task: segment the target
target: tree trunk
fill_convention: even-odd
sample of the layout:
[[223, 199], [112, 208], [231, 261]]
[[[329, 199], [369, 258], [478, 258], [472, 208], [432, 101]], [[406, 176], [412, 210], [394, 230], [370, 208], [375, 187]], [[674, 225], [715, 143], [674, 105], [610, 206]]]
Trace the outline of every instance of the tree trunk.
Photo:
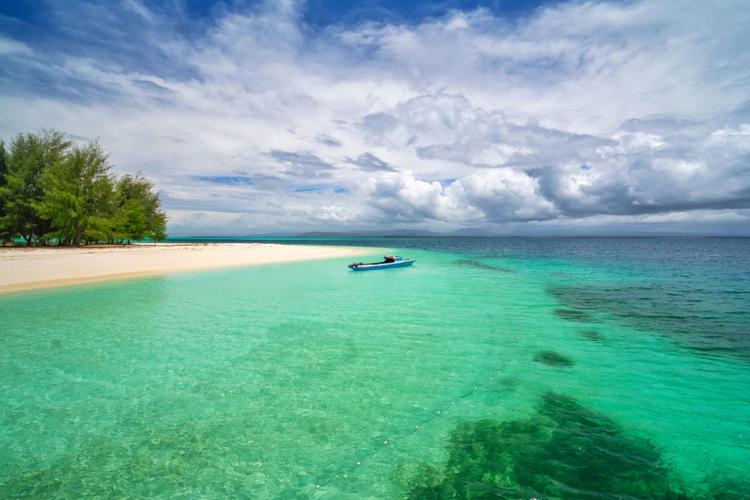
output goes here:
[[79, 225], [76, 229], [76, 246], [79, 247], [81, 246], [81, 237], [82, 239], [81, 229]]

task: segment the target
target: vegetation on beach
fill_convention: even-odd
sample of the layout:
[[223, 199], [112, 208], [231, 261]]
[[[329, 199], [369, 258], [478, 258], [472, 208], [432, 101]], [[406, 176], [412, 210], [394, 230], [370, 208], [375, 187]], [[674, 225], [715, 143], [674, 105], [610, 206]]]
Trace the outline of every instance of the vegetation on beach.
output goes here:
[[22, 239], [27, 246], [56, 244], [61, 246], [102, 243], [127, 243], [147, 238], [162, 242], [166, 237], [166, 214], [161, 210], [159, 193], [154, 191], [153, 184], [139, 174], [119, 176], [112, 173], [108, 155], [96, 140], [80, 145], [66, 139], [62, 132], [42, 130], [38, 133], [18, 134], [7, 147], [0, 141], [0, 239], [3, 244]]

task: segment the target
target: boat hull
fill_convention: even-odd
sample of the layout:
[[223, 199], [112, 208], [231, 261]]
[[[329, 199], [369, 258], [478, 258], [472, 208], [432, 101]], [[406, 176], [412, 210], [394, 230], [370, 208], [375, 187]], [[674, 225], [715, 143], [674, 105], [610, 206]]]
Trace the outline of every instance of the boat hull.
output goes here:
[[354, 267], [351, 267], [352, 271], [366, 271], [375, 270], [388, 269], [411, 266], [417, 259], [410, 259], [408, 260], [403, 260], [390, 263], [372, 264], [365, 264]]

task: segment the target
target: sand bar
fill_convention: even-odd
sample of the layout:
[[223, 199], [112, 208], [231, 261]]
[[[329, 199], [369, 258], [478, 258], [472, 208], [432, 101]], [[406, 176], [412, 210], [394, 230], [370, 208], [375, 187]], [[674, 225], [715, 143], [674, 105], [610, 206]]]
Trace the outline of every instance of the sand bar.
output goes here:
[[368, 252], [364, 249], [324, 246], [288, 245], [252, 243], [244, 244], [167, 244], [138, 244], [127, 246], [90, 247], [76, 248], [6, 248], [0, 250], [0, 292], [7, 292], [59, 286], [114, 279], [206, 269], [312, 259], [353, 257]]

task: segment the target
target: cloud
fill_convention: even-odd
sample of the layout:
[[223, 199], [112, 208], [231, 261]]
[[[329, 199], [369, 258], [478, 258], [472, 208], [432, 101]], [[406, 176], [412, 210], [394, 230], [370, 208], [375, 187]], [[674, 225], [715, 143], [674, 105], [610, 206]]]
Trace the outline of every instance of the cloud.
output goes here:
[[153, 22], [154, 19], [150, 11], [142, 4], [136, 0], [123, 0], [123, 6], [127, 9], [135, 13], [140, 16], [144, 19], [149, 22]]
[[426, 220], [437, 220], [453, 222], [463, 222], [481, 216], [481, 212], [466, 204], [462, 204], [449, 188], [447, 192], [438, 181], [429, 182], [416, 179], [411, 171], [398, 174], [390, 174], [378, 179], [371, 179], [362, 185], [360, 191], [366, 195], [369, 203], [376, 208], [387, 218], [397, 222], [422, 222]]
[[262, 174], [258, 173], [253, 175], [252, 179], [255, 186], [259, 189], [266, 191], [280, 191], [289, 188], [290, 184], [286, 181], [277, 176]]
[[140, 1], [107, 2], [91, 0], [53, 3], [49, 13], [54, 29], [0, 38], [0, 136], [6, 139], [19, 132], [55, 127], [75, 137], [99, 137], [120, 173], [144, 172], [162, 190], [166, 206], [176, 217], [169, 227], [184, 233], [213, 224], [217, 231], [382, 228], [413, 224], [426, 228], [456, 228], [467, 225], [543, 228], [632, 224], [692, 227], [713, 220], [748, 231], [746, 213], [750, 205], [750, 50], [750, 6], [739, 0], [710, 4], [699, 1], [578, 2], [544, 5], [527, 16], [510, 20], [482, 9], [454, 12], [408, 24], [360, 23], [315, 29], [304, 24], [303, 2], [238, 3], [213, 11], [213, 17], [191, 22], [177, 1], [149, 9]]
[[525, 173], [506, 168], [478, 172], [455, 181], [446, 186], [437, 181], [429, 182], [415, 179], [411, 171], [366, 182], [363, 187], [370, 203], [388, 216], [406, 222], [421, 222], [427, 219], [460, 223], [477, 222], [521, 222], [556, 218], [559, 214], [555, 205], [540, 194], [537, 181]]
[[[453, 214], [463, 220], [470, 213], [473, 221], [498, 223], [578, 218], [585, 218], [595, 214], [630, 215], [683, 213], [692, 210], [750, 209], [750, 125], [715, 130], [706, 136], [696, 138], [693, 122], [666, 121], [671, 135], [669, 142], [661, 136], [640, 131], [658, 125], [663, 129], [665, 121], [650, 120], [644, 127], [629, 121], [607, 139], [545, 131], [535, 124], [522, 126], [504, 125], [498, 130], [482, 125], [492, 139], [483, 144], [504, 144], [508, 133], [517, 138], [506, 144], [526, 145], [526, 151], [509, 153], [494, 167], [462, 177], [445, 186], [424, 183], [407, 176], [397, 183], [391, 178], [370, 182], [367, 189], [373, 205], [388, 213], [396, 207], [402, 214], [416, 221], [424, 219], [452, 220], [443, 207], [450, 207]], [[471, 159], [455, 155], [456, 149], [481, 154], [486, 147], [458, 148], [455, 133], [461, 128], [452, 121], [450, 145], [441, 150], [446, 156], [432, 156], [467, 164]], [[548, 151], [563, 152], [562, 161], [556, 159]], [[469, 135], [475, 143], [482, 138], [475, 132]], [[654, 218], [641, 218], [640, 223], [661, 220]], [[533, 137], [525, 142], [517, 137], [524, 135]]]
[[133, 85], [141, 89], [161, 94], [171, 94], [176, 93], [168, 88], [148, 80], [132, 80]]
[[319, 134], [315, 139], [318, 143], [323, 144], [330, 147], [338, 148], [342, 147], [342, 143], [338, 140], [333, 137], [329, 136], [325, 134]]
[[421, 159], [440, 160], [481, 167], [512, 166], [538, 166], [555, 162], [562, 158], [582, 163], [600, 156], [596, 149], [616, 143], [611, 139], [598, 137], [588, 134], [580, 134], [544, 127], [534, 118], [527, 118], [521, 123], [511, 121], [501, 112], [492, 112], [472, 105], [465, 96], [440, 93], [429, 95], [423, 95], [400, 104], [388, 115], [390, 122], [389, 128], [370, 127], [369, 139], [377, 145], [395, 147], [412, 147]]
[[381, 136], [394, 131], [398, 127], [399, 123], [396, 118], [386, 113], [375, 113], [364, 116], [363, 125], [366, 131], [377, 136]]
[[361, 170], [371, 172], [385, 171], [390, 172], [394, 172], [397, 170], [386, 162], [371, 153], [367, 152], [360, 155], [355, 159], [347, 157], [345, 159], [346, 162], [358, 166]]
[[10, 39], [0, 36], [0, 55], [31, 55], [33, 51], [30, 47], [23, 43]]
[[334, 166], [320, 159], [309, 151], [295, 152], [290, 152], [274, 150], [268, 154], [278, 162], [287, 165], [287, 170], [282, 171], [283, 173], [306, 179], [309, 178], [332, 177], [331, 170], [335, 170]]

